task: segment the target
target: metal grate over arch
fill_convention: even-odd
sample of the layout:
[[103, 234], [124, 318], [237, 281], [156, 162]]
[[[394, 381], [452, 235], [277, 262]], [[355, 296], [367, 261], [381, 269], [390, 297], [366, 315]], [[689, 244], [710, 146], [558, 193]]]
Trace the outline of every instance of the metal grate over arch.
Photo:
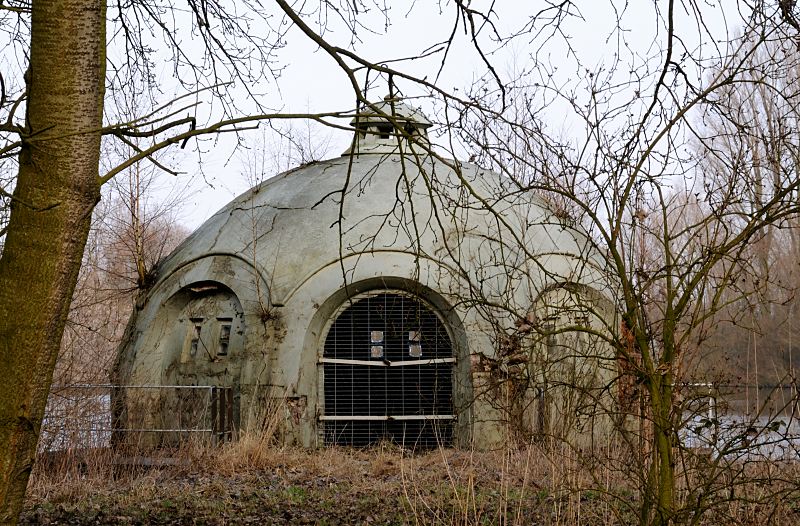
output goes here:
[[426, 448], [452, 444], [453, 424], [453, 376], [455, 360], [452, 343], [442, 320], [429, 308], [417, 299], [404, 294], [387, 292], [373, 295], [357, 300], [341, 312], [329, 330], [321, 359], [324, 388], [324, 413], [321, 417], [326, 445], [367, 446], [383, 440], [390, 440], [408, 447]]

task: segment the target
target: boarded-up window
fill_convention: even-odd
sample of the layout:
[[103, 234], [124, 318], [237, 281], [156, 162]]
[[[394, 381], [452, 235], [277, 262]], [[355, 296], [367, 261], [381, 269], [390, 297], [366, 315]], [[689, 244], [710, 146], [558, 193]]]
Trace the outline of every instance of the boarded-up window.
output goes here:
[[228, 354], [230, 339], [231, 336], [232, 318], [217, 318], [220, 324], [219, 345], [218, 343], [217, 354], [219, 356], [227, 356]]

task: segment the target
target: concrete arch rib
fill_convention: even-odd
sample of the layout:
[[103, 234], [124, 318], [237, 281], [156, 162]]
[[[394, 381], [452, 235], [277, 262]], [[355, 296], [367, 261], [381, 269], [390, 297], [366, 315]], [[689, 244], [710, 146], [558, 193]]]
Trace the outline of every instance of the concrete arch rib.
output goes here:
[[614, 344], [619, 328], [619, 318], [612, 301], [600, 291], [585, 284], [573, 282], [551, 283], [537, 296], [532, 306], [533, 322], [526, 333], [532, 352], [528, 375], [537, 387], [535, 424], [530, 429], [536, 428], [536, 435], [554, 437], [582, 448], [593, 447], [611, 432], [614, 416], [617, 412], [616, 396], [612, 387], [617, 380], [619, 363]]
[[[254, 295], [265, 305], [269, 305], [271, 293], [270, 280], [270, 274], [257, 263], [245, 258], [241, 254], [230, 252], [210, 252], [198, 257], [184, 261], [178, 265], [167, 270], [158, 280], [149, 294], [147, 299], [156, 295], [169, 297], [183, 287], [191, 283], [201, 281], [217, 281], [232, 290], [241, 299], [252, 300]], [[163, 287], [167, 287], [168, 294], [164, 294], [158, 290]]]
[[[458, 275], [460, 270], [441, 260], [430, 257], [401, 250], [391, 249], [383, 249], [356, 253], [333, 259], [316, 269], [308, 273], [289, 287], [272, 289], [273, 304], [283, 305], [289, 303], [295, 295], [317, 277], [324, 275], [326, 280], [331, 279], [331, 270], [338, 274], [339, 284], [346, 288], [354, 286], [356, 282], [373, 277], [380, 278], [391, 268], [395, 275], [406, 275], [422, 284], [426, 278], [432, 275], [446, 275], [450, 277]], [[345, 278], [342, 274], [343, 266], [349, 283], [344, 283]]]

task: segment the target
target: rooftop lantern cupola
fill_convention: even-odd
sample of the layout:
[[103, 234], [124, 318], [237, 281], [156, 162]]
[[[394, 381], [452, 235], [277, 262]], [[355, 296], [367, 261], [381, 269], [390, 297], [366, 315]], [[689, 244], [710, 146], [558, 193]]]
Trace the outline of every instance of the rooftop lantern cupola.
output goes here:
[[348, 155], [353, 154], [357, 155], [378, 153], [385, 154], [401, 153], [417, 144], [428, 142], [427, 129], [433, 125], [422, 112], [410, 106], [397, 97], [386, 96], [383, 101], [361, 108], [350, 124], [354, 127], [356, 131], [353, 143], [342, 155]]

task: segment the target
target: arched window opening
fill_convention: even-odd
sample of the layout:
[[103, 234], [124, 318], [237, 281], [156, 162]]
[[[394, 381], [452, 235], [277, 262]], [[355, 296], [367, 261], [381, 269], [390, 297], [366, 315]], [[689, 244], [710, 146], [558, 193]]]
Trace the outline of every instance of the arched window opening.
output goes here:
[[324, 387], [324, 413], [321, 417], [325, 445], [369, 446], [385, 439], [411, 448], [429, 448], [452, 443], [454, 417], [453, 400], [453, 373], [455, 362], [452, 343], [442, 320], [427, 306], [417, 299], [402, 293], [386, 293], [371, 295], [357, 300], [341, 311], [328, 332], [321, 361]]

